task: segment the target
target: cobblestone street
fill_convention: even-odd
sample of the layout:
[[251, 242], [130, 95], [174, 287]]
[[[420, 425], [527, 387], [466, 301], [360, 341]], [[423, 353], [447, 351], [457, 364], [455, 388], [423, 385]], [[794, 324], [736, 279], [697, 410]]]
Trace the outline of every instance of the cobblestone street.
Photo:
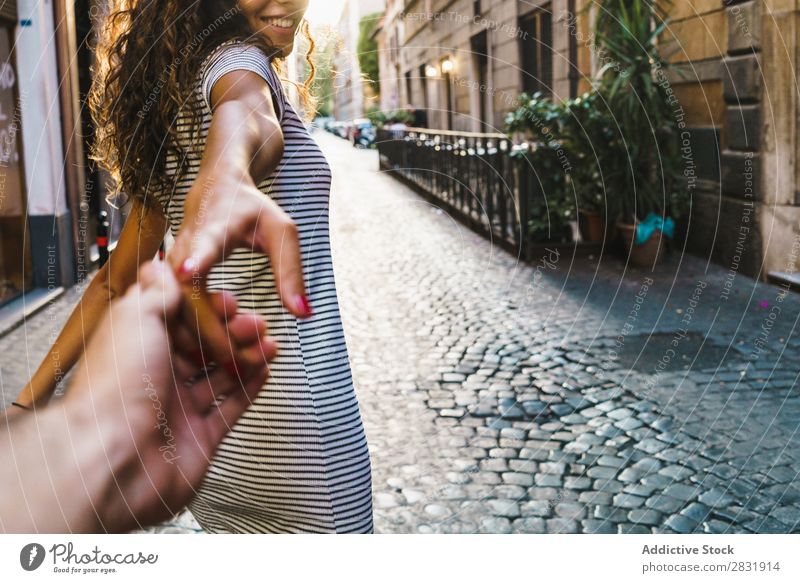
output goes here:
[[[332, 232], [337, 284], [349, 351], [372, 456], [376, 530], [382, 532], [647, 533], [651, 532], [778, 533], [800, 532], [800, 437], [797, 430], [800, 419], [800, 338], [795, 330], [800, 309], [800, 297], [676, 249], [655, 274], [625, 268], [624, 262], [609, 254], [580, 258], [543, 249], [541, 260], [527, 265], [470, 231], [378, 169], [377, 152], [354, 149], [345, 141], [318, 131], [317, 137], [334, 169]], [[0, 339], [2, 391], [6, 402], [19, 390], [44, 353], [50, 337], [77, 298], [73, 290], [49, 310]], [[194, 531], [192, 519], [186, 515], [160, 531]]]

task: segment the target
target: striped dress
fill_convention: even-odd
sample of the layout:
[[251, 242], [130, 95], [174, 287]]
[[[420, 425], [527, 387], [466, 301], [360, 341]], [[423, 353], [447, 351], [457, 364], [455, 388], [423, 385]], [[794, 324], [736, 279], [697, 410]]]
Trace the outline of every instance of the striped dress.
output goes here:
[[[277, 170], [257, 186], [265, 195], [273, 198], [298, 225], [308, 297], [314, 309], [313, 317], [298, 321], [280, 304], [269, 260], [265, 255], [240, 248], [211, 270], [208, 289], [233, 291], [242, 309], [256, 312], [266, 319], [270, 335], [279, 342], [279, 354], [269, 367], [270, 376], [255, 400], [219, 446], [207, 475], [189, 509], [205, 531], [221, 533], [372, 532], [371, 468], [365, 435], [354, 390], [336, 294], [329, 237], [329, 201], [331, 174], [325, 157], [286, 98], [281, 83], [267, 56], [259, 48], [230, 40], [216, 48], [206, 59], [196, 86], [193, 106], [202, 108], [203, 116], [199, 140], [191, 142], [186, 121], [179, 117], [178, 138], [184, 143], [189, 171], [180, 180], [174, 179], [172, 192], [158, 195], [175, 236], [183, 219], [183, 203], [198, 170], [212, 114], [209, 103], [213, 83], [232, 70], [245, 69], [262, 76], [271, 87], [284, 138], [285, 151]], [[176, 177], [177, 162], [172, 156], [166, 166], [170, 177]]]

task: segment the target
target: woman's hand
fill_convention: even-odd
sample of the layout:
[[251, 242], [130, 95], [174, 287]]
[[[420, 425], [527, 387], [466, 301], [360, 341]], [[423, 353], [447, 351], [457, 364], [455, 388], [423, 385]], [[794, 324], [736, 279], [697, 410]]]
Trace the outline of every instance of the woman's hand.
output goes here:
[[[187, 301], [185, 318], [194, 323], [193, 329], [199, 332], [206, 360], [212, 359], [220, 363], [226, 363], [225, 334], [221, 326], [211, 317], [204, 291], [208, 274], [213, 266], [238, 247], [244, 247], [264, 253], [269, 257], [282, 303], [290, 313], [303, 319], [312, 316], [312, 309], [305, 295], [298, 230], [294, 222], [273, 200], [258, 189], [248, 177], [235, 179], [229, 177], [199, 178], [185, 200], [183, 224], [168, 259], [182, 283]], [[230, 371], [231, 365], [225, 364]]]
[[187, 319], [194, 319], [195, 327], [216, 362], [224, 362], [224, 332], [213, 319], [204, 294], [205, 280], [211, 268], [239, 246], [265, 254], [269, 257], [280, 299], [288, 312], [299, 318], [311, 317], [312, 311], [306, 296], [301, 261], [300, 241], [297, 227], [277, 203], [258, 189], [255, 185], [277, 170], [284, 153], [283, 133], [273, 104], [272, 90], [265, 78], [253, 71], [237, 69], [226, 73], [213, 83], [209, 101], [213, 114], [197, 176], [184, 201], [184, 216], [180, 231], [168, 260], [180, 277], [188, 302]]
[[285, 308], [297, 317], [306, 318], [312, 314], [305, 292], [298, 230], [294, 222], [277, 203], [258, 189], [249, 177], [236, 178], [223, 176], [216, 178], [199, 178], [187, 196], [184, 210], [184, 220], [169, 259], [183, 283], [205, 278], [213, 266], [238, 247], [245, 247], [264, 253], [269, 257], [280, 297]]

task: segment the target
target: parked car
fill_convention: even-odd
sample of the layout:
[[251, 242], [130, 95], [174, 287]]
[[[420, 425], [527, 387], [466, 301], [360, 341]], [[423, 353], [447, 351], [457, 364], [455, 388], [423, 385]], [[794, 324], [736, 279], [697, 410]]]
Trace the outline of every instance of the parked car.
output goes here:
[[331, 133], [341, 138], [347, 138], [347, 122], [341, 121], [336, 121], [331, 123], [330, 128]]
[[369, 119], [363, 118], [359, 118], [352, 121], [352, 126], [349, 132], [349, 137], [352, 144], [356, 147], [370, 148], [374, 144], [376, 135], [376, 128]]
[[330, 123], [334, 121], [334, 118], [329, 116], [319, 116], [314, 119], [311, 124], [312, 128], [316, 129], [320, 129], [324, 130], [329, 131]]

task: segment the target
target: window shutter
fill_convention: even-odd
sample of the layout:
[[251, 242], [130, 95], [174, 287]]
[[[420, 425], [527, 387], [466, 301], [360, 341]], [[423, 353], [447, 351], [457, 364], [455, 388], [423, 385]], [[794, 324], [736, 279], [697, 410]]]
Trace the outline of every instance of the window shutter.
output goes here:
[[540, 45], [540, 77], [541, 81], [540, 90], [546, 95], [552, 94], [553, 80], [553, 61], [552, 38], [552, 15], [547, 9], [540, 14], [540, 35], [539, 39]]

